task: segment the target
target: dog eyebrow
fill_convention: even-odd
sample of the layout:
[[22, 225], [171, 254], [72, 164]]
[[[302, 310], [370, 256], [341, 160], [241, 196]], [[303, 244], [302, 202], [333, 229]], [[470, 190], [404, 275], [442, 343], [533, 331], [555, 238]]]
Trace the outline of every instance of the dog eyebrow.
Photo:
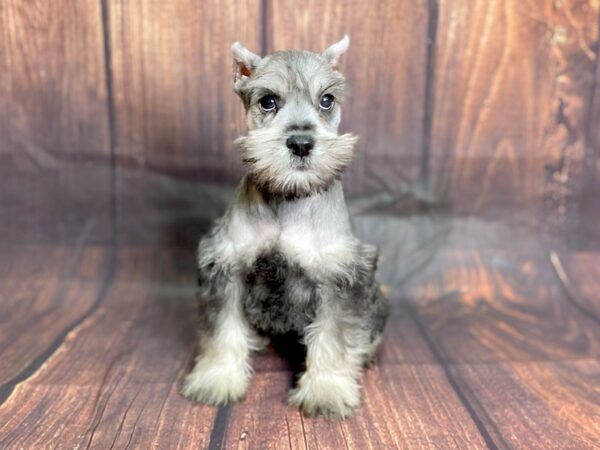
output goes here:
[[325, 94], [331, 93], [336, 94], [336, 97], [344, 92], [345, 88], [345, 82], [343, 78], [338, 78], [327, 84], [319, 90], [319, 97]]
[[253, 101], [257, 101], [263, 97], [268, 95], [272, 95], [278, 99], [281, 99], [282, 97], [277, 91], [269, 88], [264, 87], [260, 87], [253, 90], [251, 96]]

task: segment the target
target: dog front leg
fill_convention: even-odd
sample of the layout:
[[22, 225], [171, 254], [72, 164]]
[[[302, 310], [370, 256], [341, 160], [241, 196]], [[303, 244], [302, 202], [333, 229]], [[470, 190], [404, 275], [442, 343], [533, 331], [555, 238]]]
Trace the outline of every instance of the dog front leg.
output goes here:
[[241, 302], [241, 281], [235, 279], [228, 282], [216, 297], [203, 299], [204, 305], [200, 305], [204, 325], [199, 334], [199, 353], [195, 360], [195, 366], [185, 379], [182, 392], [185, 397], [203, 403], [217, 405], [239, 400], [245, 395], [252, 372], [249, 362], [250, 353], [255, 350], [260, 350], [265, 344], [264, 339], [257, 335], [245, 319]]
[[366, 339], [358, 320], [350, 316], [344, 317], [348, 313], [325, 301], [320, 308], [315, 321], [306, 328], [305, 343], [307, 347], [306, 370], [299, 379], [297, 387], [290, 392], [288, 399], [289, 404], [300, 408], [309, 416], [323, 415], [332, 418], [343, 418], [351, 414], [353, 410], [360, 402], [360, 379]]

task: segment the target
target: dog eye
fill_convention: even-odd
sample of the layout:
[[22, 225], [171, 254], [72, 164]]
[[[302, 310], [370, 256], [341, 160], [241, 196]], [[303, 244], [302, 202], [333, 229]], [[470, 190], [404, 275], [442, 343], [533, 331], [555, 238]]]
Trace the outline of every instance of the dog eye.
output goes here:
[[260, 108], [265, 112], [270, 112], [276, 109], [277, 107], [277, 103], [275, 97], [272, 95], [267, 95], [263, 97], [259, 100], [259, 102]]
[[321, 109], [326, 110], [328, 110], [332, 108], [334, 101], [334, 96], [330, 94], [326, 94], [321, 97], [320, 101], [320, 105]]

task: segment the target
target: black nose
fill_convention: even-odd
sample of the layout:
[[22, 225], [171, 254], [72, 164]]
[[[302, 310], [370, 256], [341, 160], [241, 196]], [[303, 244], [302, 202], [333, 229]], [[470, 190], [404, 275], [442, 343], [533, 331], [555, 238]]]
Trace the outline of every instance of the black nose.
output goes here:
[[307, 156], [314, 147], [315, 139], [308, 135], [293, 135], [288, 138], [286, 142], [286, 146], [291, 150], [294, 155], [301, 157]]

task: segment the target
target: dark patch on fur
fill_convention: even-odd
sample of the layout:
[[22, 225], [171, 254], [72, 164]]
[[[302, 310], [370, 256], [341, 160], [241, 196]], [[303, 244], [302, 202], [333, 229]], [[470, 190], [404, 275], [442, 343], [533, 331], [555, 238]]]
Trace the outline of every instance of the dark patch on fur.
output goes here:
[[336, 286], [343, 306], [350, 314], [363, 319], [365, 328], [370, 331], [370, 338], [373, 342], [383, 331], [390, 312], [389, 300], [381, 294], [380, 287], [375, 277], [377, 266], [378, 256], [375, 248], [368, 245], [361, 245], [358, 254], [351, 264], [350, 271], [352, 275], [351, 279], [341, 278], [336, 279]]
[[228, 272], [224, 267], [214, 262], [210, 262], [198, 268], [198, 279], [199, 291], [197, 297], [197, 302], [199, 317], [199, 333], [212, 333], [215, 327], [218, 315], [223, 307], [225, 299], [225, 291], [230, 279]]
[[270, 335], [283, 335], [291, 333], [301, 338], [304, 334], [307, 326], [314, 322], [320, 302], [332, 302], [340, 307], [340, 320], [347, 318], [358, 327], [367, 332], [372, 342], [382, 333], [390, 311], [389, 300], [382, 296], [375, 274], [377, 266], [377, 253], [374, 247], [362, 244], [352, 260], [348, 262], [343, 274], [326, 281], [333, 286], [333, 298], [322, 298], [316, 281], [310, 278], [302, 267], [286, 258], [279, 250], [273, 249], [260, 254], [253, 263], [239, 274], [233, 273], [231, 268], [212, 260], [205, 260], [198, 270], [198, 280], [200, 289], [198, 300], [200, 326], [199, 333], [211, 335], [218, 321], [218, 317], [227, 299], [227, 287], [234, 277], [240, 276], [245, 286], [245, 292], [241, 300], [247, 320], [258, 332]]
[[315, 319], [318, 300], [316, 285], [304, 272], [298, 265], [289, 263], [281, 253], [275, 250], [271, 250], [258, 256], [254, 263], [244, 274], [244, 278], [248, 292], [243, 300], [244, 309], [249, 322], [258, 329], [264, 332], [276, 334], [283, 334], [291, 332], [302, 334], [305, 328]]

